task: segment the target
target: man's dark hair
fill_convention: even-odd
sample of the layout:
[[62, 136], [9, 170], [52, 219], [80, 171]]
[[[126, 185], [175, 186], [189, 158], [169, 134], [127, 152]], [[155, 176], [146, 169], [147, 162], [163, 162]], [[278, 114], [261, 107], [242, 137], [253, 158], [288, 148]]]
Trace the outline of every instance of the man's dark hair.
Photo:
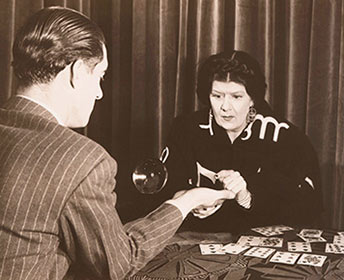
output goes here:
[[264, 102], [264, 98], [266, 89], [265, 77], [257, 61], [247, 53], [242, 51], [233, 51], [231, 52], [224, 52], [210, 56], [200, 66], [198, 74], [197, 87], [197, 93], [200, 100], [203, 104], [210, 106], [209, 96], [212, 89], [213, 80], [222, 81], [232, 81], [244, 85], [247, 92], [253, 100], [257, 107]]
[[18, 79], [21, 86], [28, 86], [38, 83], [49, 83], [62, 70], [68, 65], [79, 59], [83, 60], [92, 68], [103, 59], [103, 44], [105, 44], [105, 38], [100, 28], [87, 17], [76, 11], [67, 8], [57, 7], [51, 7], [40, 10], [29, 19], [18, 32], [13, 47], [13, 62], [14, 72]]

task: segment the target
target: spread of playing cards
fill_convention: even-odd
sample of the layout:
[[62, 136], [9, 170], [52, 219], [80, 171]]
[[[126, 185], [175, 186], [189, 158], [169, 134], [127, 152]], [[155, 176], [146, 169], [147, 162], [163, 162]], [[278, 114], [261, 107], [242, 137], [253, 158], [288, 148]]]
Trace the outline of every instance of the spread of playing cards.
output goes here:
[[281, 265], [288, 265], [305, 266], [322, 267], [329, 255], [344, 255], [344, 232], [338, 232], [330, 238], [325, 238], [323, 230], [307, 228], [297, 230], [292, 227], [284, 225], [275, 225], [271, 226], [257, 227], [251, 229], [251, 234], [243, 235], [239, 236], [236, 242], [225, 244], [199, 244], [201, 255], [222, 255], [226, 254], [235, 255], [241, 255], [246, 258], [257, 258], [266, 260], [270, 263]]

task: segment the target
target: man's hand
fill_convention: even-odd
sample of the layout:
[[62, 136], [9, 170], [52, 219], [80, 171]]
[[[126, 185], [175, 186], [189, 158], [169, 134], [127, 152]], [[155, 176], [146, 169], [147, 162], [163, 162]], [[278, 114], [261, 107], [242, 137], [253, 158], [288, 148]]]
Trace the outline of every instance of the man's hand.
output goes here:
[[232, 199], [236, 196], [230, 191], [225, 189], [223, 190], [216, 190], [208, 188], [202, 187], [198, 187], [189, 190], [177, 192], [172, 199], [166, 202], [174, 205], [179, 208], [182, 213], [184, 218], [191, 210], [202, 207], [203, 208], [217, 208], [213, 213], [220, 207], [215, 205], [221, 205], [223, 201], [227, 199]]
[[[218, 180], [222, 183], [224, 188], [232, 192], [233, 198], [234, 196], [238, 202], [246, 198], [248, 194], [246, 182], [239, 172], [231, 170], [223, 170], [216, 174]], [[201, 219], [205, 218], [213, 214], [221, 207], [224, 200], [220, 201], [222, 202], [218, 202], [214, 205], [208, 207], [204, 205], [198, 207], [192, 211], [193, 215]]]

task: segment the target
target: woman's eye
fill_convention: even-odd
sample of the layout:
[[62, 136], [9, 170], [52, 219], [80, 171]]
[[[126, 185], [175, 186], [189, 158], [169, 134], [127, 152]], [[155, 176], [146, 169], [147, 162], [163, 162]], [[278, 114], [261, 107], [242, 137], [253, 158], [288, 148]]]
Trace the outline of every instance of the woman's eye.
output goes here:
[[243, 96], [239, 95], [235, 95], [234, 98], [237, 99], [241, 98]]
[[221, 95], [213, 93], [212, 92], [211, 96], [218, 99], [221, 98]]

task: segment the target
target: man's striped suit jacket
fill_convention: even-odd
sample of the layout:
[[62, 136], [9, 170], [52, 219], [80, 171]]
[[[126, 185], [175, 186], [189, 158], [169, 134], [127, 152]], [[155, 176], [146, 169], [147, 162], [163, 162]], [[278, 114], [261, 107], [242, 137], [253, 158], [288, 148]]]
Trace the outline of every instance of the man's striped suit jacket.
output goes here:
[[30, 280], [47, 279], [121, 279], [139, 269], [163, 248], [169, 238], [173, 236], [182, 221], [181, 211], [169, 204], [164, 204], [146, 217], [123, 226], [115, 209], [116, 195], [114, 191], [117, 166], [115, 160], [97, 143], [59, 124], [50, 112], [34, 102], [15, 95], [0, 110], [0, 279]]

